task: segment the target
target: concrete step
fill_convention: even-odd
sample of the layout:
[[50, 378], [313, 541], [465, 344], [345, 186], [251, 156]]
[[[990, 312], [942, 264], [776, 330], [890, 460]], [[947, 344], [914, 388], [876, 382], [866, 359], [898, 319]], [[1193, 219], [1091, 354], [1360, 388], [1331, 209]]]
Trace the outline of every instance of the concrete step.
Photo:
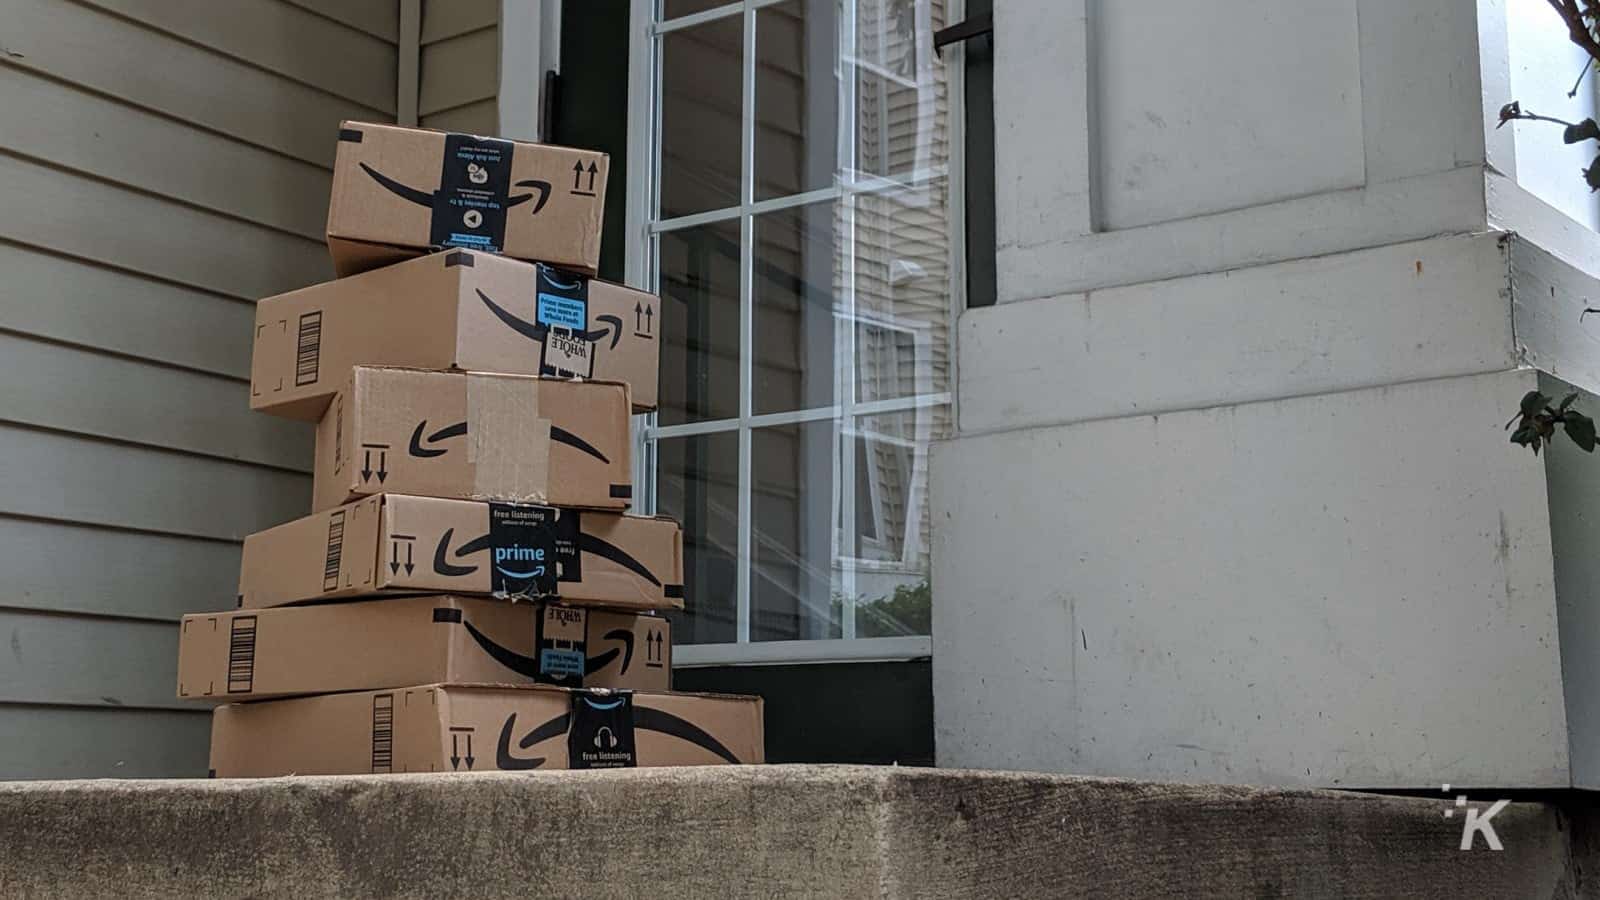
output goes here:
[[900, 768], [774, 766], [499, 774], [292, 778], [254, 781], [97, 781], [0, 784], [0, 897], [246, 897], [755, 897], [902, 898], [1079, 896], [1558, 897], [1596, 896], [1600, 849], [1590, 836], [1591, 814], [1534, 802], [1512, 803], [1490, 821], [1504, 849], [1460, 851], [1463, 816], [1447, 798], [1390, 798], [1321, 791], [1178, 785], [1073, 777]]

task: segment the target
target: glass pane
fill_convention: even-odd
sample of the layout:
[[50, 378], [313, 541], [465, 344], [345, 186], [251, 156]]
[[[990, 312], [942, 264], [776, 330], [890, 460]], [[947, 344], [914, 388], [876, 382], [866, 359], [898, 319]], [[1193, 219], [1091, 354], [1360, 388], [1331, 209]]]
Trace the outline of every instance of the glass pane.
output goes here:
[[741, 148], [743, 15], [737, 15], [662, 35], [661, 184], [661, 218], [668, 218], [739, 205], [741, 180], [740, 161]]
[[831, 420], [811, 423], [758, 429], [752, 432], [752, 554], [751, 640], [758, 641], [838, 637], [839, 604], [833, 555], [834, 486], [837, 463], [836, 425]]
[[737, 580], [738, 440], [737, 431], [684, 438], [664, 439], [657, 442], [658, 474], [656, 488], [658, 513], [677, 519], [682, 524], [685, 561], [685, 611], [671, 614], [676, 644], [733, 642], [736, 638]]
[[856, 427], [847, 432], [844, 443], [851, 468], [853, 517], [841, 522], [842, 546], [846, 548], [850, 576], [846, 591], [855, 598], [856, 637], [872, 637], [929, 633], [929, 541], [927, 452], [930, 442], [947, 435], [951, 422], [949, 406], [936, 407], [858, 418]]
[[660, 282], [663, 310], [658, 422], [663, 425], [737, 417], [739, 409], [739, 288], [740, 230], [737, 220], [664, 233], [659, 236]]
[[949, 391], [954, 297], [951, 268], [953, 219], [942, 177], [924, 187], [858, 195], [853, 199], [855, 228], [855, 347], [857, 402], [894, 399]]
[[915, 181], [921, 173], [944, 164], [948, 156], [948, 103], [946, 73], [932, 46], [932, 32], [944, 26], [943, 4], [933, 4], [925, 0], [858, 0], [853, 71], [857, 124], [854, 149], [856, 171], [862, 176], [890, 177], [898, 181]]
[[669, 19], [684, 16], [729, 5], [729, 0], [663, 0], [663, 19]]
[[836, 286], [841, 278], [837, 258], [839, 246], [835, 203], [825, 202], [768, 213], [754, 219], [755, 262], [754, 279], [754, 413], [761, 414], [830, 405], [835, 397], [834, 330]]
[[756, 23], [755, 103], [756, 107], [755, 190], [757, 199], [785, 196], [826, 187], [833, 183], [837, 168], [838, 101], [836, 0], [792, 0], [759, 10]]

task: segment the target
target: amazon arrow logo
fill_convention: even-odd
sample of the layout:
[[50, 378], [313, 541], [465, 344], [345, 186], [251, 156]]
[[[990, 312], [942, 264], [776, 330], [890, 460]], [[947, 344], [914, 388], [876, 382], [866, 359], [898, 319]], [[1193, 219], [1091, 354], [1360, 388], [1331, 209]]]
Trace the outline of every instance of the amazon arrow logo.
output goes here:
[[[714, 737], [692, 722], [660, 710], [635, 705], [633, 709], [635, 730], [654, 731], [682, 739], [702, 748], [728, 763], [737, 765], [741, 762], [734, 753]], [[502, 770], [523, 770], [539, 768], [547, 761], [547, 757], [520, 758], [512, 753], [511, 739], [515, 731], [516, 713], [510, 713], [507, 718], [500, 733], [496, 755], [497, 767]], [[565, 735], [570, 727], [571, 713], [563, 713], [531, 730], [517, 742], [518, 749], [527, 750], [546, 740]]]
[[[436, 193], [427, 193], [399, 182], [385, 175], [363, 162], [359, 164], [361, 169], [379, 184], [394, 194], [415, 204], [430, 208], [434, 208]], [[535, 216], [546, 206], [553, 187], [549, 182], [541, 180], [524, 180], [514, 183], [518, 187], [531, 188], [537, 192], [537, 200], [530, 214]], [[535, 194], [523, 194], [508, 197], [505, 205], [507, 209], [520, 205], [534, 198]]]
[[[420, 458], [433, 458], [445, 455], [449, 448], [437, 448], [432, 445], [445, 440], [466, 435], [468, 431], [468, 422], [462, 422], [443, 428], [424, 438], [428, 422], [425, 418], [416, 427], [411, 437], [408, 449], [409, 456]], [[582, 438], [564, 429], [551, 425], [549, 434], [551, 441], [572, 447], [609, 465], [610, 459], [597, 448]]]
[[[470, 622], [463, 618], [458, 620], [477, 644], [492, 658], [506, 668], [531, 679], [538, 680], [543, 676], [536, 658], [521, 654], [502, 645], [478, 629]], [[585, 660], [585, 676], [592, 675], [606, 668], [620, 655], [624, 658], [618, 674], [626, 674], [631, 662], [634, 646], [634, 636], [631, 630], [618, 628], [608, 631], [602, 639], [621, 642], [622, 646], [613, 648]]]
[[431, 445], [441, 441], [467, 434], [467, 423], [463, 422], [440, 429], [427, 437], [425, 443], [431, 446], [424, 446], [424, 439], [423, 435], [428, 422], [424, 418], [416, 427], [411, 437], [408, 450], [411, 456], [419, 458], [431, 458], [441, 456], [448, 452], [448, 448], [444, 449], [435, 449]]
[[[534, 341], [544, 343], [550, 327], [542, 323], [528, 321], [501, 307], [480, 289], [476, 289], [476, 293], [485, 306], [501, 321], [513, 330]], [[573, 333], [573, 337], [592, 342], [597, 344], [609, 336], [609, 349], [615, 349], [619, 343], [623, 325], [621, 318], [610, 314], [596, 316], [597, 320], [605, 324], [606, 328]]]

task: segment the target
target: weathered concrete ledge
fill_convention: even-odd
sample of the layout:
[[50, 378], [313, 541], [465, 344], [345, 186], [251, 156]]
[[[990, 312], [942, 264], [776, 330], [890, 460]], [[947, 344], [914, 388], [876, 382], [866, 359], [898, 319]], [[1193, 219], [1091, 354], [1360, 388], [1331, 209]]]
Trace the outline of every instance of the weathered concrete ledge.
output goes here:
[[114, 781], [0, 783], [0, 896], [101, 897], [622, 897], [870, 897], [1071, 896], [1598, 897], [1590, 816], [1542, 803], [1513, 803], [1491, 820], [1505, 850], [1459, 851], [1462, 818], [1444, 818], [1449, 800], [1386, 798], [1317, 791], [1277, 791], [1021, 774], [854, 767], [778, 766], [773, 767], [219, 781]]

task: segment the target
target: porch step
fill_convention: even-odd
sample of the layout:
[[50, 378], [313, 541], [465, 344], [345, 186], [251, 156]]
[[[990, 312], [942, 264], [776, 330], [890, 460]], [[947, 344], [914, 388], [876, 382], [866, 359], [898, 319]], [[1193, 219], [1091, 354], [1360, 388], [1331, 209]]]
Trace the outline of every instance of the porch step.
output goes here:
[[297, 778], [251, 781], [103, 781], [0, 783], [0, 896], [245, 897], [739, 897], [922, 898], [989, 896], [1095, 896], [1597, 897], [1593, 814], [1534, 802], [1512, 803], [1490, 821], [1505, 850], [1459, 850], [1463, 813], [1445, 817], [1451, 799], [1386, 798], [1321, 791], [1178, 785], [1057, 776], [897, 768], [774, 766], [507, 774]]

